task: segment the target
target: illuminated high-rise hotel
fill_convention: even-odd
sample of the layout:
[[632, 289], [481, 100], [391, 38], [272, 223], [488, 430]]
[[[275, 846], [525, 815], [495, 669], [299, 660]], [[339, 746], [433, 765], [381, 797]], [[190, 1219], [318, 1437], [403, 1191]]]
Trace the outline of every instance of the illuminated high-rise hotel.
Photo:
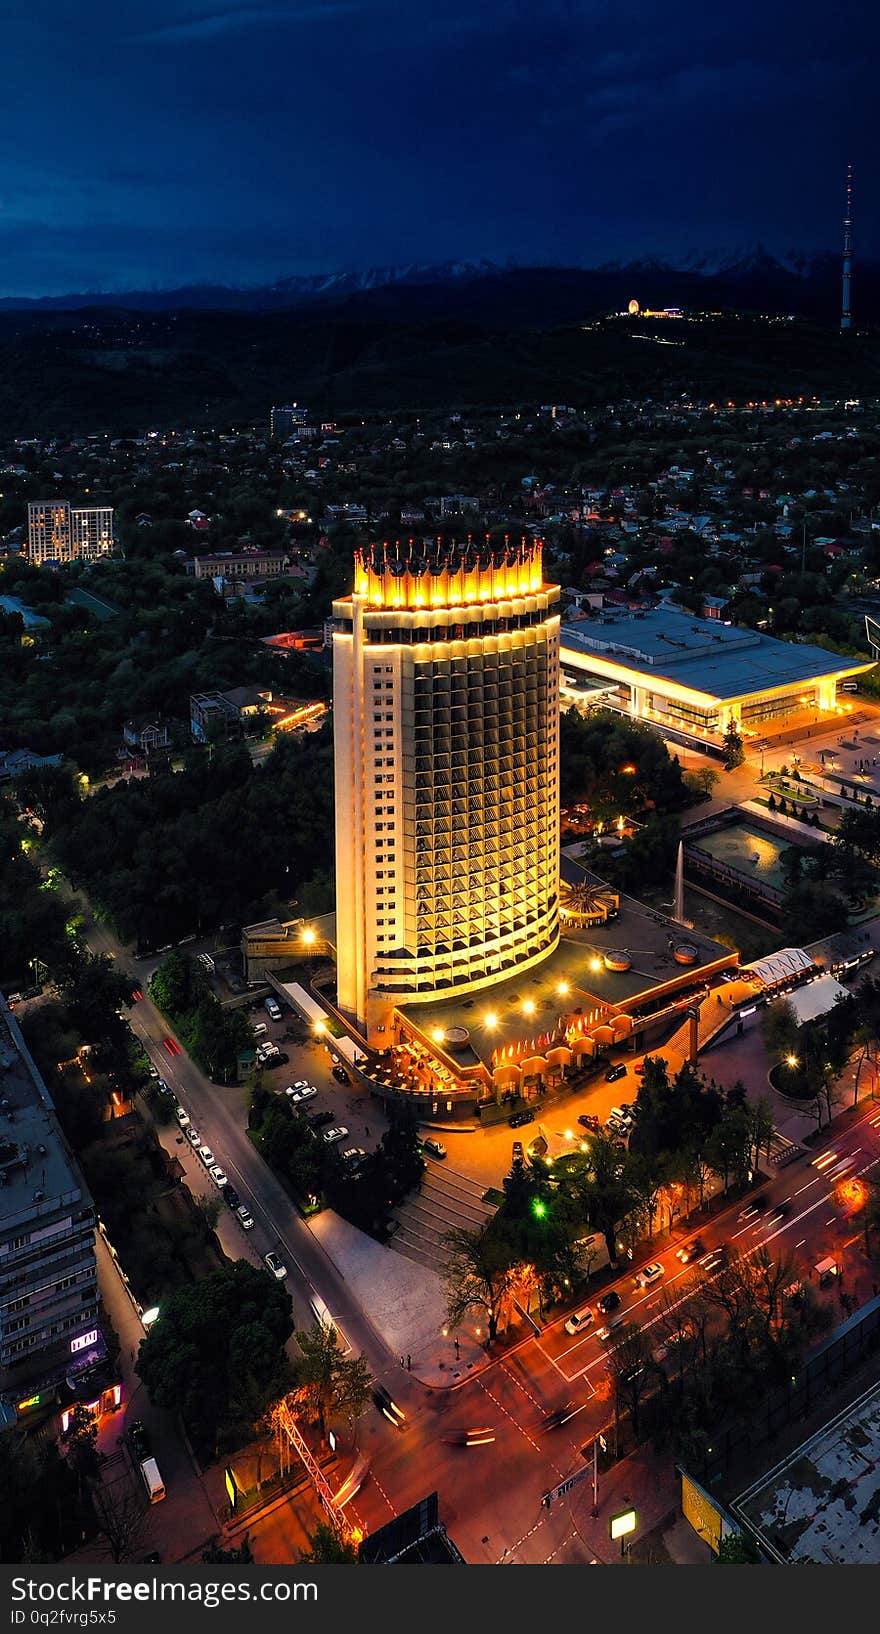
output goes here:
[[483, 990], [503, 976], [539, 963], [558, 943], [559, 817], [559, 588], [544, 582], [541, 545], [530, 540], [496, 546], [468, 541], [374, 545], [356, 554], [354, 592], [333, 605], [338, 1004], [378, 1046], [389, 1041], [394, 1007]]

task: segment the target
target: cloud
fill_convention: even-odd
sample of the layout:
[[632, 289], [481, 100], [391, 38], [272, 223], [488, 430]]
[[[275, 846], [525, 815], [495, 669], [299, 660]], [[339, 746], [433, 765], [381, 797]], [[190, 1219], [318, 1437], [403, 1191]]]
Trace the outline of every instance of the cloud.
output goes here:
[[331, 20], [339, 16], [353, 13], [361, 9], [360, 0], [328, 0], [327, 4], [308, 4], [297, 7], [255, 7], [216, 12], [175, 22], [170, 22], [133, 36], [134, 40], [141, 42], [174, 44], [206, 40], [273, 26], [293, 26]]

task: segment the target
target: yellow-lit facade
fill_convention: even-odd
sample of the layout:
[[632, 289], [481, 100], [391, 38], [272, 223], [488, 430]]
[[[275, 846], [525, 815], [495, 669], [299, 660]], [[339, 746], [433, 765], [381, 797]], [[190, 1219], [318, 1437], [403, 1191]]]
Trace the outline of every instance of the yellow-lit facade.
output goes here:
[[395, 1007], [480, 991], [513, 972], [536, 965], [557, 945], [559, 934], [559, 588], [544, 582], [541, 545], [529, 540], [495, 546], [468, 542], [375, 545], [355, 555], [354, 594], [333, 604], [338, 1006], [378, 1048], [391, 1042]]

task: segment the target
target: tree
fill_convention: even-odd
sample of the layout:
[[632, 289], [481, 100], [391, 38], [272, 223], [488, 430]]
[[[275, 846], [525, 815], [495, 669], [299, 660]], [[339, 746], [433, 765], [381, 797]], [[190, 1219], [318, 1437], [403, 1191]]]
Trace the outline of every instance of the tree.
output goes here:
[[71, 1412], [67, 1429], [62, 1433], [61, 1440], [66, 1449], [68, 1461], [76, 1472], [83, 1487], [87, 1481], [98, 1479], [101, 1459], [97, 1449], [98, 1427], [94, 1414], [81, 1403], [77, 1403]]
[[90, 1493], [92, 1507], [103, 1552], [107, 1553], [115, 1564], [128, 1560], [142, 1548], [148, 1536], [151, 1514], [149, 1506], [145, 1506], [142, 1493], [137, 1491], [131, 1479], [127, 1476], [106, 1485], [93, 1484]]
[[290, 1297], [281, 1286], [243, 1259], [170, 1294], [140, 1348], [136, 1368], [154, 1403], [181, 1414], [195, 1436], [213, 1451], [250, 1432], [269, 1402], [288, 1390], [293, 1373], [283, 1348], [293, 1329]]
[[300, 1564], [359, 1564], [357, 1547], [346, 1537], [328, 1522], [320, 1522], [309, 1536], [309, 1549], [300, 1555]]
[[484, 1312], [487, 1321], [489, 1343], [496, 1339], [512, 1268], [511, 1248], [492, 1229], [492, 1221], [479, 1229], [456, 1228], [447, 1234], [445, 1239], [450, 1251], [444, 1278], [449, 1326], [456, 1329], [473, 1310]]
[[736, 728], [735, 722], [731, 721], [725, 731], [723, 749], [725, 770], [730, 771], [743, 764], [745, 757], [745, 753], [743, 740]]
[[615, 1410], [617, 1414], [621, 1403], [629, 1413], [634, 1438], [638, 1443], [640, 1427], [640, 1406], [650, 1381], [653, 1366], [650, 1345], [646, 1336], [637, 1325], [625, 1324], [620, 1337], [614, 1345], [609, 1357], [608, 1371], [615, 1397]]
[[296, 1340], [303, 1356], [298, 1368], [298, 1381], [312, 1410], [318, 1418], [321, 1436], [326, 1440], [328, 1421], [331, 1417], [341, 1415], [353, 1423], [368, 1403], [372, 1387], [372, 1378], [366, 1358], [363, 1354], [347, 1360], [341, 1348], [338, 1331], [332, 1323], [317, 1321], [310, 1331], [297, 1331]]
[[762, 1032], [765, 1044], [769, 1053], [777, 1058], [794, 1051], [797, 1044], [799, 1029], [797, 1015], [791, 1001], [784, 999], [776, 999], [767, 1006], [762, 1017]]
[[781, 906], [783, 935], [800, 945], [840, 931], [846, 928], [848, 921], [846, 902], [835, 890], [816, 881], [804, 880], [799, 884], [791, 886], [784, 893]]
[[202, 1553], [202, 1563], [214, 1565], [229, 1565], [252, 1564], [255, 1559], [246, 1533], [240, 1545], [224, 1549], [218, 1543], [214, 1542]]
[[729, 1533], [721, 1538], [713, 1563], [719, 1565], [754, 1565], [761, 1564], [761, 1558], [757, 1547], [748, 1535], [738, 1531]]

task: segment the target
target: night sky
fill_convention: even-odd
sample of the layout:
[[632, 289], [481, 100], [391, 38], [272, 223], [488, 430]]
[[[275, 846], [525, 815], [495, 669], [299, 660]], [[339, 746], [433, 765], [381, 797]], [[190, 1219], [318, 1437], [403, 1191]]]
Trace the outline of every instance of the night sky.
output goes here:
[[672, 0], [665, 5], [615, 0], [255, 0], [160, 0], [150, 6], [126, 0], [23, 0], [4, 9], [0, 194], [0, 292], [26, 294], [178, 284], [186, 281], [258, 282], [293, 273], [475, 257], [589, 265], [653, 254], [678, 259], [765, 244], [777, 253], [838, 247], [845, 161], [856, 164], [858, 252], [879, 253], [876, 114], [878, 21], [860, 0]]

